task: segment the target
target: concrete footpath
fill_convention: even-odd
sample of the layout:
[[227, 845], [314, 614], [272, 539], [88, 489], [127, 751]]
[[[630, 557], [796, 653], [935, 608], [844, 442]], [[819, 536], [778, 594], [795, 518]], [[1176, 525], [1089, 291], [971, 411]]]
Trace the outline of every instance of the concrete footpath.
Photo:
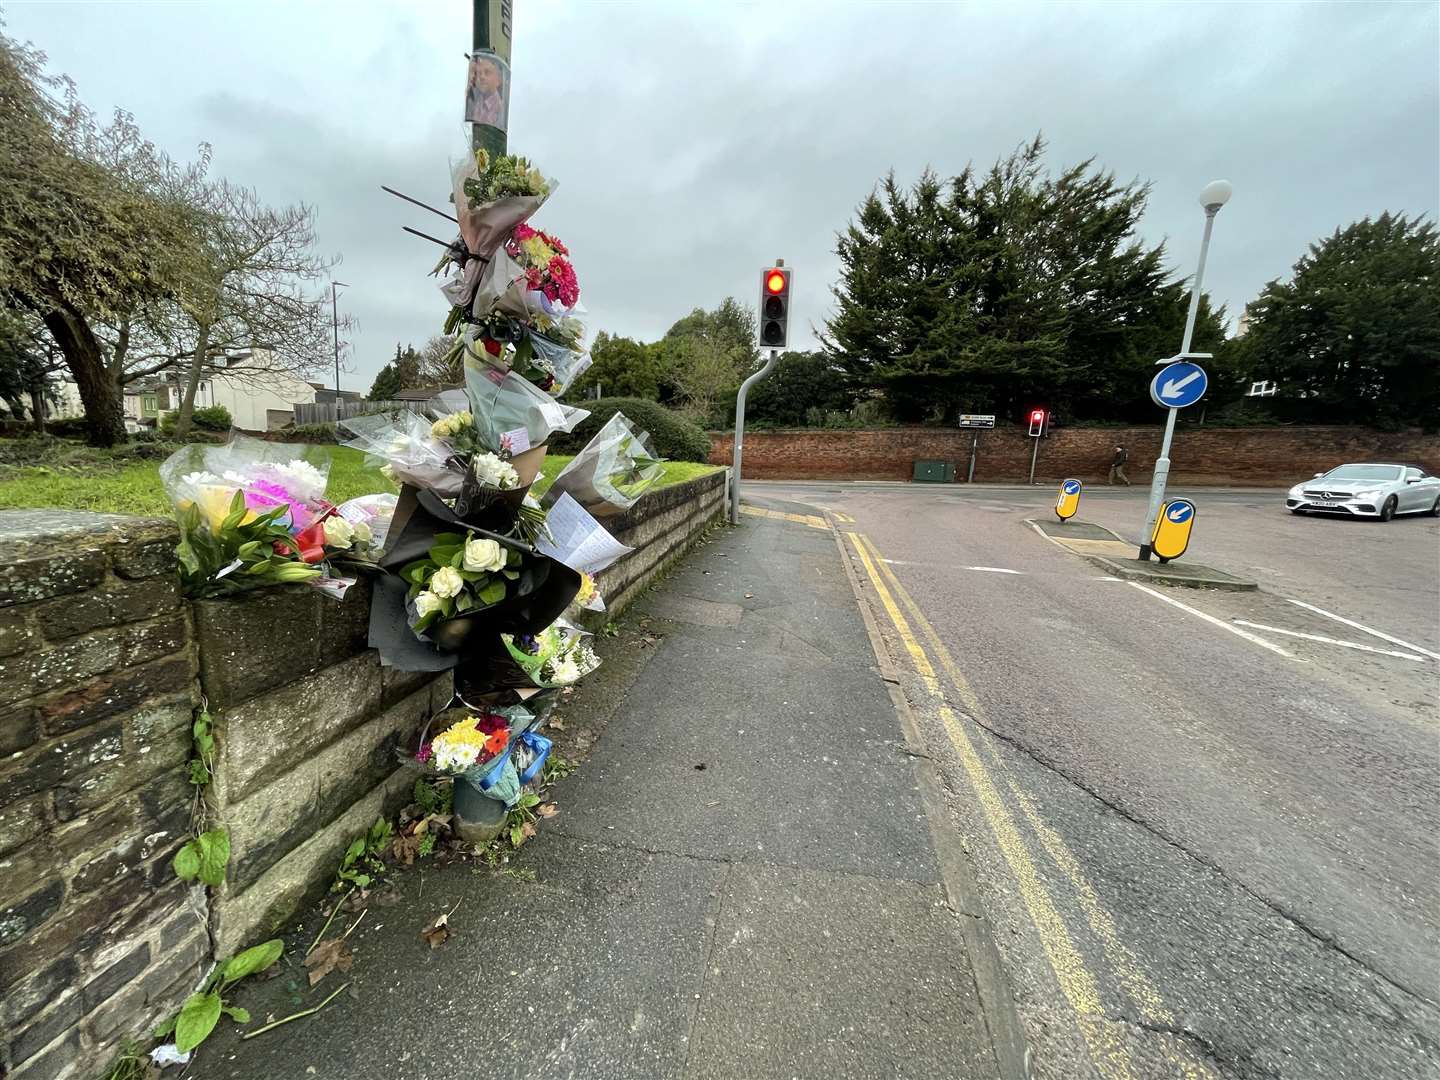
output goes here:
[[[313, 1005], [348, 978], [352, 986], [322, 1012], [241, 1042], [231, 1030], [208, 1043], [188, 1075], [204, 1078], [582, 1077], [597, 1078], [993, 1077], [997, 1067], [961, 920], [944, 887], [927, 811], [927, 762], [910, 753], [830, 530], [778, 515], [745, 517], [740, 528], [720, 530], [632, 610], [619, 637], [598, 642], [607, 666], [563, 708], [566, 739], [599, 715], [606, 724], [581, 768], [550, 791], [559, 809], [502, 872], [467, 862], [406, 870], [351, 936], [355, 967], [307, 989], [299, 959], [320, 925], [316, 917], [293, 936], [279, 978], [241, 986], [233, 999], [261, 1022]], [[455, 905], [451, 938], [433, 951], [419, 935], [426, 924]]]

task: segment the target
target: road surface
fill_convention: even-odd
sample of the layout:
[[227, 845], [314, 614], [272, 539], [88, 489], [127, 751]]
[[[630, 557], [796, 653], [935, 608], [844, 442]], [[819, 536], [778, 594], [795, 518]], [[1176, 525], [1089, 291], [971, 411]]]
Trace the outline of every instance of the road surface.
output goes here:
[[[1050, 512], [1052, 490], [746, 482], [745, 499], [753, 512], [820, 514], [836, 530], [947, 793], [952, 825], [963, 836], [1013, 996], [1033, 1077], [1432, 1078], [1440, 1074], [1440, 791], [1440, 521], [1426, 516], [1383, 524], [1291, 517], [1279, 492], [1200, 493], [1190, 558], [1260, 581], [1258, 593], [1156, 588], [1116, 580], [1025, 524]], [[1144, 518], [1144, 490], [1087, 491], [1078, 516], [1133, 538]]]

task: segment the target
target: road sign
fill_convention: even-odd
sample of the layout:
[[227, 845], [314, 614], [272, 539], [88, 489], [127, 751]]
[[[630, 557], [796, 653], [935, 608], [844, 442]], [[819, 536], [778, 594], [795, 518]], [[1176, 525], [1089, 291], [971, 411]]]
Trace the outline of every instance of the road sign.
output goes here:
[[994, 429], [996, 417], [992, 414], [960, 414], [958, 426], [963, 429]]
[[1202, 368], [1193, 362], [1183, 361], [1168, 365], [1156, 374], [1151, 383], [1150, 392], [1153, 402], [1164, 408], [1182, 408], [1198, 402], [1205, 394], [1208, 384], [1208, 377]]
[[1177, 499], [1165, 503], [1157, 519], [1151, 543], [1152, 552], [1163, 562], [1180, 557], [1187, 549], [1197, 510], [1189, 500]]
[[1055, 507], [1055, 512], [1062, 522], [1074, 516], [1078, 510], [1082, 489], [1082, 483], [1076, 479], [1064, 479], [1060, 486]]

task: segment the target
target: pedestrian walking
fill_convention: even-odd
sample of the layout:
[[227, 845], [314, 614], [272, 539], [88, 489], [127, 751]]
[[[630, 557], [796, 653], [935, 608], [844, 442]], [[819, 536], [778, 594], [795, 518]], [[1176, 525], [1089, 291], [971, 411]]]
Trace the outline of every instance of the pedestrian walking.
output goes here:
[[1126, 486], [1130, 486], [1130, 482], [1124, 470], [1128, 459], [1128, 451], [1122, 446], [1117, 445], [1114, 449], [1114, 453], [1110, 464], [1108, 481], [1110, 485], [1114, 485], [1117, 479]]

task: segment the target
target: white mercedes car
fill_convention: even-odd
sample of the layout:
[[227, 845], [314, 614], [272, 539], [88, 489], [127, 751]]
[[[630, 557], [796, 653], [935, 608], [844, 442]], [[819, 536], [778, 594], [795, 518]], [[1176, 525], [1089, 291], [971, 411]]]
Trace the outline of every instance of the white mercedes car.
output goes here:
[[1397, 514], [1422, 513], [1440, 516], [1440, 479], [1417, 467], [1392, 464], [1356, 463], [1342, 465], [1289, 489], [1286, 506], [1293, 514], [1326, 513], [1388, 521]]

